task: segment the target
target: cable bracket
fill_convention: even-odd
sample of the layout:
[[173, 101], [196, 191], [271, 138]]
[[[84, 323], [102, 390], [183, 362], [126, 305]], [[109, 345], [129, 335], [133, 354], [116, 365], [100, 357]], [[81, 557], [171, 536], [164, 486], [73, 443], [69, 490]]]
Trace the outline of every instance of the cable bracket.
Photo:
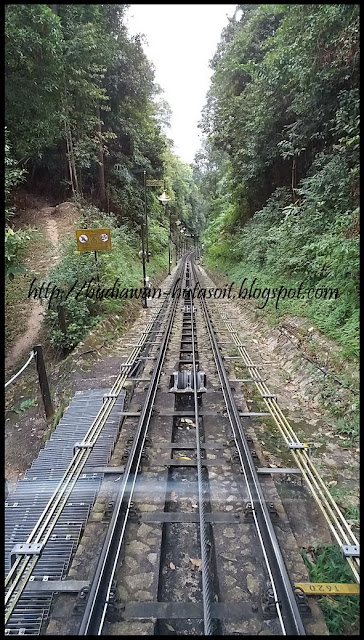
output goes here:
[[288, 445], [289, 449], [296, 450], [305, 450], [307, 453], [310, 458], [311, 456], [311, 451], [310, 447], [307, 443], [293, 442], [289, 442]]
[[12, 566], [17, 556], [36, 555], [40, 555], [44, 546], [44, 543], [16, 543], [10, 553], [10, 565]]
[[73, 450], [74, 456], [76, 452], [81, 449], [90, 449], [93, 447], [94, 443], [90, 441], [84, 441], [80, 442], [75, 442]]
[[350, 557], [359, 558], [360, 556], [360, 545], [342, 545], [341, 549], [345, 557]]

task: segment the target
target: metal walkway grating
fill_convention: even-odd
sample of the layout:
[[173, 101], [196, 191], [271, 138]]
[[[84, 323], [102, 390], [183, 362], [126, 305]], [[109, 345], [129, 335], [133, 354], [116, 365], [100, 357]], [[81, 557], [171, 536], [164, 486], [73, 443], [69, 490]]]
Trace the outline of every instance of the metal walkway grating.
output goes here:
[[[37, 458], [9, 496], [5, 505], [5, 576], [10, 571], [10, 554], [15, 544], [25, 542], [39, 518], [73, 457], [74, 443], [82, 441], [103, 403], [103, 397], [110, 389], [94, 389], [76, 393], [64, 415]], [[125, 393], [123, 391], [117, 399], [88, 460], [51, 535], [33, 572], [32, 581], [60, 580], [65, 577], [78, 544], [81, 534], [99, 490], [103, 474], [87, 472], [91, 468], [97, 466], [107, 466], [118, 436], [121, 416], [124, 406]], [[34, 591], [30, 593], [26, 588], [17, 605], [5, 629], [5, 635], [40, 635], [42, 626], [49, 614], [53, 596]]]

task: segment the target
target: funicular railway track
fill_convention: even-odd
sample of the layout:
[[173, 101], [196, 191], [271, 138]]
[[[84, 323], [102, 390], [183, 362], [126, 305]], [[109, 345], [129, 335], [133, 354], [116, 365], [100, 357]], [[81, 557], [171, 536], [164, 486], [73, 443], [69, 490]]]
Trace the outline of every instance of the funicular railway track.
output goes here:
[[[127, 380], [140, 366], [140, 361], [149, 356], [141, 354], [147, 354], [150, 348], [151, 338], [159, 334], [161, 325], [169, 315], [168, 301], [166, 299], [155, 311], [147, 327], [141, 334], [139, 343], [135, 345], [127, 360], [120, 367], [120, 373], [111, 390], [104, 396], [102, 405], [91, 426], [85, 435], [82, 442], [75, 443], [73, 449], [73, 456], [45, 506], [38, 520], [28, 535], [25, 541], [16, 545], [10, 567], [5, 580], [5, 625], [10, 621], [20, 599], [44, 550], [75, 487], [111, 412]], [[18, 627], [24, 631], [26, 627], [26, 621], [20, 621]], [[5, 631], [12, 633], [11, 623]]]
[[[76, 447], [73, 459], [26, 544], [31, 545], [18, 555], [7, 577], [6, 623], [10, 622], [26, 584], [53, 529], [51, 513], [58, 515], [67, 502], [108, 415], [127, 381], [135, 380], [128, 409], [136, 405], [139, 409], [123, 411], [120, 439], [127, 445], [123, 459], [112, 457], [109, 468], [100, 471], [102, 477], [113, 478], [119, 474], [117, 489], [113, 486], [110, 495], [112, 512], [90, 573], [79, 571], [79, 581], [84, 582], [83, 603], [58, 631], [60, 635], [76, 634], [83, 635], [167, 634], [172, 630], [176, 633], [205, 635], [256, 632], [264, 627], [276, 635], [306, 635], [302, 616], [308, 608], [289, 574], [277, 537], [275, 527], [243, 426], [251, 417], [240, 410], [223, 358], [210, 311], [204, 299], [193, 299], [192, 290], [200, 278], [191, 254], [181, 260], [171, 285], [180, 277], [184, 285], [184, 298], [167, 298], [158, 308], [121, 372], [88, 433]], [[153, 360], [147, 387], [143, 386], [149, 369], [148, 358]], [[26, 630], [26, 621], [20, 620], [18, 626]], [[265, 594], [262, 601], [254, 591]], [[10, 625], [10, 633], [18, 633]]]

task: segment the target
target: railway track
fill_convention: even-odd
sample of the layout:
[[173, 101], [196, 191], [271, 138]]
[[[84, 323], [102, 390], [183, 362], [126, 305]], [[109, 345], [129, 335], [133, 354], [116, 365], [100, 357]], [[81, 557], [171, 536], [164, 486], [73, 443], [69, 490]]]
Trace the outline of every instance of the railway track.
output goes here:
[[[102, 406], [90, 416], [80, 440], [73, 443], [64, 469], [55, 474], [50, 461], [47, 468], [54, 480], [50, 497], [42, 502], [37, 523], [26, 523], [11, 541], [24, 540], [22, 549], [18, 541], [6, 577], [6, 634], [107, 635], [231, 634], [304, 635], [324, 626], [316, 604], [309, 607], [303, 593], [294, 586], [304, 571], [290, 531], [280, 511], [277, 527], [273, 481], [261, 476], [247, 434], [256, 415], [246, 410], [243, 397], [232, 381], [212, 313], [204, 299], [193, 299], [192, 290], [201, 277], [191, 254], [183, 258], [169, 281], [171, 291], [180, 277], [184, 285], [184, 298], [167, 296], [157, 307], [111, 389], [102, 395]], [[50, 573], [46, 562], [48, 545], [53, 542], [53, 556], [58, 553], [56, 531], [62, 516], [85, 485], [92, 483], [97, 484], [89, 494], [87, 512], [75, 537], [57, 577], [44, 580]], [[110, 449], [103, 457], [91, 458], [103, 439], [105, 426], [112, 415], [117, 426]], [[278, 414], [272, 395], [263, 388], [268, 411]], [[261, 385], [255, 365], [248, 360], [249, 379]], [[238, 349], [242, 349], [233, 327], [228, 327]], [[295, 451], [298, 466], [307, 462]], [[289, 538], [290, 551], [283, 547]], [[221, 307], [221, 319], [228, 322]]]

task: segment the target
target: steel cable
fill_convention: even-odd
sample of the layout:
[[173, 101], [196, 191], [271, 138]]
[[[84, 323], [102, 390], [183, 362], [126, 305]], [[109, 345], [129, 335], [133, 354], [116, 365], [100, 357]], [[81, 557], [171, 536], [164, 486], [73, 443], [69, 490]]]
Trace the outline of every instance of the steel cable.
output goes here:
[[211, 603], [212, 599], [211, 588], [209, 573], [209, 559], [208, 544], [203, 485], [203, 476], [201, 458], [201, 450], [199, 424], [199, 416], [197, 390], [197, 381], [195, 351], [194, 313], [192, 293], [191, 290], [189, 296], [190, 307], [191, 329], [192, 353], [193, 389], [196, 436], [197, 464], [198, 487], [199, 505], [200, 535], [202, 569], [202, 588], [204, 619], [204, 627], [205, 635], [212, 635], [213, 629], [211, 611]]
[[[350, 545], [358, 546], [359, 542], [344, 517], [341, 511], [331, 495], [309, 455], [308, 448], [292, 450], [292, 455], [304, 478], [335, 539], [339, 546]], [[254, 364], [245, 347], [241, 342], [237, 332], [228, 318], [221, 304], [217, 304], [219, 314], [234, 342], [246, 366], [250, 372], [253, 380], [268, 410], [287, 445], [292, 444], [301, 444], [292, 427], [284, 415], [275, 398], [263, 397], [272, 395], [264, 381], [254, 380], [251, 369], [256, 370], [260, 366]], [[355, 579], [359, 584], [360, 578], [357, 568], [361, 565], [358, 557], [346, 557], [347, 561], [353, 573]]]
[[[82, 470], [105, 423], [128, 376], [128, 367], [127, 370], [118, 377], [113, 386], [107, 399], [99, 411], [83, 441], [92, 443], [92, 447], [85, 450], [80, 449], [74, 455], [57, 487], [53, 493], [27, 540], [27, 544], [34, 542], [39, 542], [48, 525], [49, 529], [42, 544], [44, 544], [53, 530], [73, 488]], [[5, 616], [5, 623], [8, 621], [28, 581], [32, 571], [40, 556], [26, 555], [17, 558], [6, 578], [5, 587], [13, 580], [11, 585], [6, 594], [5, 603], [8, 607]], [[135, 362], [152, 328], [154, 323], [165, 303], [164, 301], [156, 309], [142, 334], [142, 346], [134, 349], [127, 359]], [[49, 525], [52, 516], [57, 511], [53, 522]], [[32, 557], [30, 570], [26, 571], [29, 562]], [[60, 503], [63, 497], [62, 505]], [[14, 593], [17, 587], [18, 591]]]

